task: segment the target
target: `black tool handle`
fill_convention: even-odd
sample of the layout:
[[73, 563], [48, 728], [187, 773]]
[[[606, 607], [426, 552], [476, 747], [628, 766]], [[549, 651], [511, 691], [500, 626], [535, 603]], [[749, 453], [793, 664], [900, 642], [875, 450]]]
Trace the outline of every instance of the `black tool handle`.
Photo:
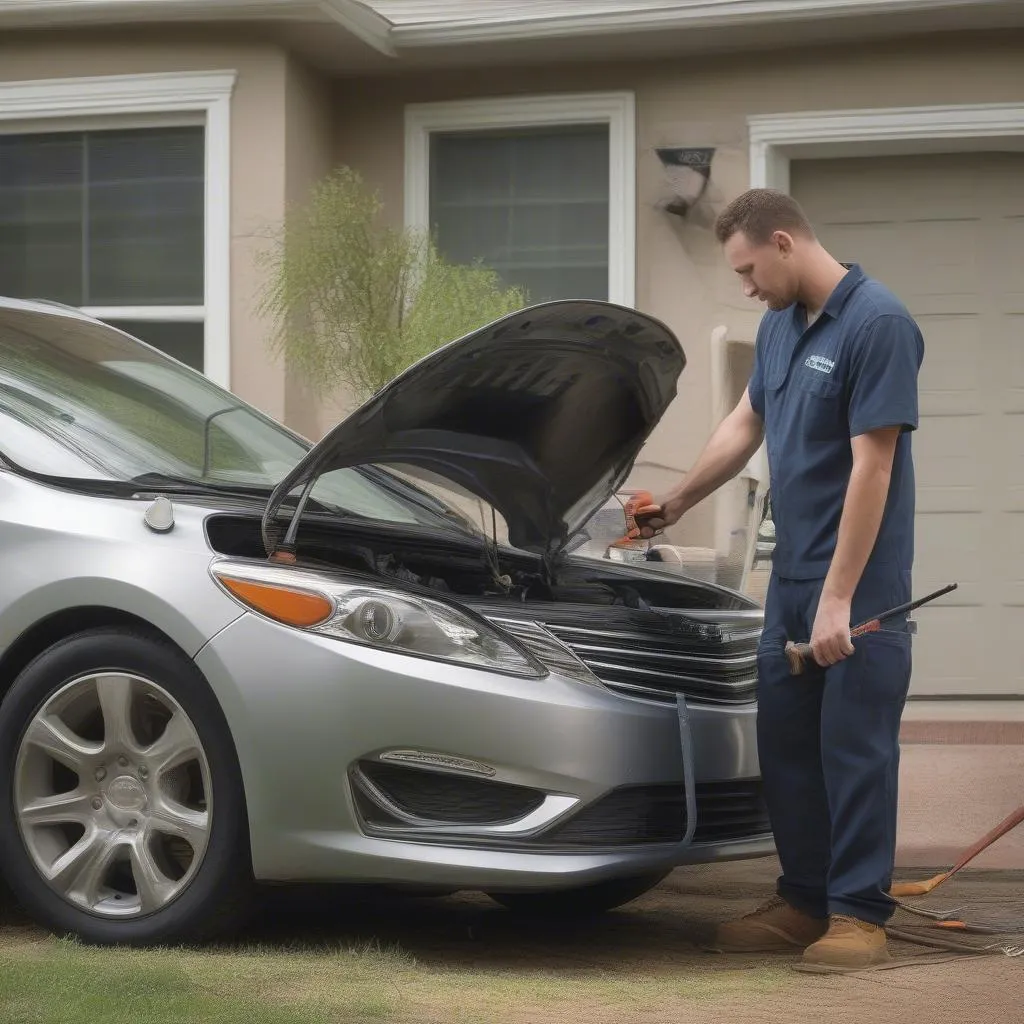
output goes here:
[[876, 621], [883, 622], [904, 613], [909, 612], [942, 596], [958, 588], [958, 583], [952, 583], [930, 594], [891, 609], [862, 623], [862, 627]]

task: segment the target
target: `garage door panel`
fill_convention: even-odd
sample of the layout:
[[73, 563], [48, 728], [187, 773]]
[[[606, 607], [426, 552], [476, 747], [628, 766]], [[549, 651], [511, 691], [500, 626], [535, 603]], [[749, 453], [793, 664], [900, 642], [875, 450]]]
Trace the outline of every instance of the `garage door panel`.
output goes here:
[[[915, 265], [927, 264], [928, 272], [916, 281], [913, 295], [963, 296], [969, 299], [972, 306], [976, 303], [982, 271], [982, 249], [986, 242], [985, 226], [978, 220], [942, 219], [938, 220], [902, 222], [899, 226], [900, 243], [898, 254]], [[912, 295], [905, 295], [904, 302], [911, 302]], [[906, 277], [905, 265], [900, 274]]]
[[[997, 256], [993, 269], [993, 285], [999, 291], [1021, 294], [1024, 289], [1021, 272], [1021, 266], [1024, 259], [1024, 215], [1001, 218], [998, 222], [994, 232], [994, 242]], [[1024, 182], [1017, 186], [1024, 192]]]
[[981, 512], [984, 508], [985, 463], [977, 457], [984, 442], [985, 420], [979, 416], [921, 416], [919, 428], [913, 439], [917, 493], [918, 512]]
[[[995, 560], [994, 573], [999, 591], [998, 599], [1005, 606], [1024, 607], [1024, 512], [1019, 512], [1007, 513], [1000, 517], [999, 530], [1000, 541], [997, 547], [997, 556]], [[1024, 643], [1024, 634], [1015, 634], [1020, 637]]]
[[[976, 318], [986, 312], [980, 299], [976, 296], [935, 292], [907, 288], [900, 297], [918, 321], [931, 317], [954, 318]], [[881, 276], [862, 263], [866, 272], [881, 280]], [[926, 335], [926, 346], [930, 340]]]
[[[1001, 348], [995, 379], [998, 394], [1002, 399], [1002, 411], [1007, 413], [1024, 414], [1024, 313], [1007, 315], [999, 318], [999, 330], [1009, 342]], [[1024, 273], [1024, 255], [1022, 255], [1022, 273]], [[1018, 422], [1017, 427], [1023, 426]]]
[[978, 310], [977, 294], [981, 270], [978, 249], [982, 245], [983, 229], [978, 222], [941, 222], [916, 223], [910, 230], [905, 223], [827, 226], [830, 248], [840, 261], [861, 263], [867, 273], [881, 280], [892, 280], [898, 275], [905, 275], [906, 266], [928, 265], [928, 273], [916, 279], [912, 287], [900, 296], [908, 304], [916, 300], [938, 300], [937, 312], [974, 312]]
[[914, 640], [911, 694], [958, 695], [975, 696], [998, 692], [1024, 695], [1024, 672], [1021, 658], [1008, 658], [1005, 646], [992, 646], [987, 639], [994, 634], [1011, 637], [1024, 634], [1024, 607], [987, 608], [945, 605], [925, 613], [925, 608], [916, 613], [918, 632]]
[[914, 648], [913, 694], [1024, 694], [1021, 657], [1011, 653], [1005, 639], [1024, 636], [1024, 210], [1024, 153], [974, 153], [794, 162], [791, 166], [792, 191], [813, 219], [823, 242], [837, 258], [857, 263], [894, 290], [918, 320], [925, 338], [925, 359], [920, 378], [920, 427], [913, 440], [917, 485], [915, 593], [921, 594], [955, 581], [960, 588], [937, 605], [917, 612], [920, 631]]
[[[993, 681], [999, 689], [1024, 696], [1024, 660], [1014, 642], [1005, 643], [1005, 638], [1021, 638], [1024, 634], [1024, 604], [1002, 607], [997, 617], [994, 632], [1004, 638], [1004, 643], [1001, 649], [1003, 656], [999, 658], [999, 652], [993, 652], [993, 656], [990, 660], [993, 664], [992, 672], [999, 675]], [[992, 685], [986, 685], [984, 689], [991, 689]]]
[[982, 608], [953, 604], [945, 598], [941, 607], [937, 605], [929, 609], [921, 608], [915, 615], [918, 631], [913, 644], [913, 661], [911, 695], [924, 691], [933, 694], [972, 694], [988, 687], [980, 682], [987, 662], [986, 645], [991, 623], [985, 620], [989, 613]]
[[958, 583], [956, 600], [966, 603], [978, 603], [984, 599], [982, 592], [988, 575], [986, 525], [983, 517], [973, 513], [941, 513], [924, 513], [918, 516], [915, 533], [915, 588], [925, 592], [931, 592], [953, 581]]
[[926, 356], [919, 376], [919, 408], [922, 416], [940, 414], [953, 415], [974, 414], [982, 403], [982, 366], [978, 359], [982, 341], [981, 336], [983, 325], [976, 314], [942, 315], [923, 314], [917, 317], [926, 345]]
[[857, 158], [839, 158], [794, 161], [791, 166], [791, 190], [819, 224], [840, 217], [847, 220], [888, 218], [901, 221], [934, 217], [975, 217], [988, 198], [994, 193], [1003, 201], [996, 211], [999, 216], [1024, 215], [1024, 198], [1020, 194], [1020, 168], [1023, 161], [1020, 154], [987, 152]]
[[997, 486], [1002, 496], [1001, 506], [1005, 511], [1017, 513], [1024, 512], [1024, 453], [1021, 449], [1024, 443], [1024, 415], [1006, 417], [1010, 424], [1008, 432], [998, 436], [999, 460]]
[[[827, 229], [830, 249], [838, 260], [848, 263], [861, 262], [866, 271], [880, 278], [895, 273], [907, 257], [900, 250], [905, 247], [901, 239], [900, 225], [892, 223], [882, 224], [840, 225], [817, 229], [824, 239]], [[859, 255], [866, 252], [872, 253], [870, 271]]]

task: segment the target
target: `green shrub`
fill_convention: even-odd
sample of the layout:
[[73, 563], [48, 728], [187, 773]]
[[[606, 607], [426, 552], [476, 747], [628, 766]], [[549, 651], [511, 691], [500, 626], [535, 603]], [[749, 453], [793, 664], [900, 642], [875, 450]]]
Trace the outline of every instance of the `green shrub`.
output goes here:
[[289, 211], [272, 248], [259, 257], [271, 274], [259, 309], [275, 321], [274, 346], [320, 395], [344, 386], [361, 401], [377, 392], [402, 370], [444, 344], [529, 303], [524, 289], [505, 287], [496, 273], [482, 264], [454, 264], [443, 258], [429, 234], [388, 227], [381, 219], [383, 205], [377, 192], [369, 189], [356, 171], [343, 166], [314, 186], [306, 203]]

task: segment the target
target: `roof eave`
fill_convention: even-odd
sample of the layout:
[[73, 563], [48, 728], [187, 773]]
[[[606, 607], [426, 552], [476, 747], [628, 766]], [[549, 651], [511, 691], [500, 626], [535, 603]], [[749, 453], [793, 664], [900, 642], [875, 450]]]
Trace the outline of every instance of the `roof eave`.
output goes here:
[[363, 42], [384, 55], [396, 58], [397, 52], [393, 39], [394, 26], [367, 4], [354, 0], [320, 0], [319, 6], [335, 21]]
[[443, 24], [424, 23], [392, 26], [389, 36], [395, 51], [476, 44], [609, 35], [627, 32], [713, 29], [776, 23], [825, 19], [844, 20], [849, 18], [948, 9], [964, 9], [998, 5], [1004, 0], [804, 0], [799, 5], [787, 0], [704, 0], [700, 2], [669, 8], [657, 8], [646, 11], [631, 10], [544, 17], [521, 17], [498, 20], [464, 19]]
[[368, 5], [357, 0], [122, 0], [115, 4], [109, 0], [9, 0], [0, 7], [0, 26], [11, 28], [66, 27], [70, 25], [105, 25], [143, 24], [227, 20], [323, 21], [336, 24], [381, 54], [394, 57], [396, 53], [391, 37], [392, 24]]

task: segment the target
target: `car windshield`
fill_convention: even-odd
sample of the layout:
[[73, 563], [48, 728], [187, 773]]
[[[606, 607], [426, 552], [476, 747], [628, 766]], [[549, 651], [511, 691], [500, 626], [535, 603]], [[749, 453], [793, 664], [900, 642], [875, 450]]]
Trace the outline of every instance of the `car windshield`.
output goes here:
[[[0, 452], [10, 463], [36, 475], [84, 481], [268, 492], [307, 453], [309, 444], [207, 378], [112, 328], [75, 318], [7, 308], [0, 313]], [[344, 513], [399, 523], [435, 526], [454, 523], [451, 512], [432, 496], [375, 467], [338, 469], [322, 476], [311, 495], [316, 502]]]

